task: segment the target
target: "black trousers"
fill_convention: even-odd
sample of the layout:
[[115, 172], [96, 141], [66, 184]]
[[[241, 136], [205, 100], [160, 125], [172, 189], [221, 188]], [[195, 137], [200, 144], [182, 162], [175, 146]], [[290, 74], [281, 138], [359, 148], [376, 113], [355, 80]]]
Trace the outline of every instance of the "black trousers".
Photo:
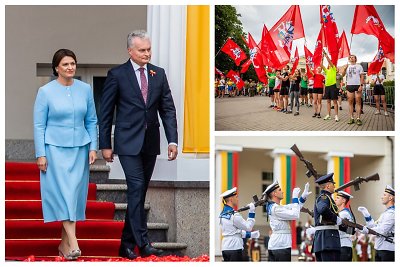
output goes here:
[[322, 250], [324, 251], [317, 252], [315, 253], [317, 262], [318, 261], [339, 261], [340, 257], [340, 250]]
[[126, 248], [134, 249], [135, 245], [141, 248], [150, 243], [148, 239], [148, 233], [146, 215], [144, 208], [145, 199], [148, 187], [154, 168], [156, 161], [156, 155], [148, 155], [142, 152], [138, 155], [130, 156], [118, 155], [126, 178], [127, 188], [127, 211], [126, 211], [124, 227], [122, 232], [121, 241], [121, 247]]
[[352, 248], [350, 247], [341, 247], [340, 254], [340, 261], [352, 261]]
[[277, 261], [275, 262], [282, 261], [291, 261], [291, 248], [285, 248], [287, 249], [269, 250], [268, 251], [268, 261]]
[[375, 261], [379, 262], [380, 261], [386, 262], [389, 261], [393, 261], [394, 263], [395, 257], [395, 253], [394, 251], [380, 250], [376, 250]]
[[244, 259], [243, 250], [241, 249], [237, 250], [226, 250], [222, 251], [223, 258], [225, 262], [232, 261], [244, 261]]

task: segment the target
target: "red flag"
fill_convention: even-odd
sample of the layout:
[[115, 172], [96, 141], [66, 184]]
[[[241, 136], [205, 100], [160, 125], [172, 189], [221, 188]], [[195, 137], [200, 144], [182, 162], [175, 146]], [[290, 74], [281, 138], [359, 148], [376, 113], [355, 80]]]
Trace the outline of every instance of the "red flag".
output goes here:
[[240, 73], [244, 73], [247, 72], [248, 69], [251, 64], [252, 63], [250, 59], [246, 61], [241, 67], [242, 67]]
[[351, 33], [356, 34], [365, 33], [363, 34], [373, 35], [378, 38], [379, 41], [385, 55], [388, 58], [394, 63], [394, 38], [386, 31], [385, 27], [376, 10], [374, 6], [370, 5], [357, 5], [355, 10]]
[[379, 38], [379, 35], [382, 30], [386, 30], [383, 23], [380, 18], [374, 6], [372, 5], [357, 5], [355, 11], [351, 31], [351, 33], [356, 34], [363, 33], [369, 35], [373, 35]]
[[292, 47], [292, 41], [301, 38], [305, 37], [303, 25], [301, 17], [300, 9], [298, 5], [292, 5], [288, 10], [275, 25], [271, 28], [270, 33], [273, 40], [280, 54], [284, 55], [285, 52], [290, 58], [291, 49]]
[[338, 41], [339, 47], [339, 53], [338, 57], [339, 59], [348, 57], [350, 55], [350, 51], [348, 43], [346, 36], [344, 29], [339, 39], [339, 43]]
[[291, 75], [293, 75], [295, 71], [296, 67], [297, 68], [299, 62], [299, 58], [298, 49], [296, 45], [295, 55], [293, 59], [292, 58], [293, 62], [292, 70], [290, 74]]
[[257, 44], [252, 37], [250, 33], [248, 33], [248, 43], [250, 51], [250, 59], [252, 63], [259, 80], [260, 81], [265, 84], [267, 81], [266, 76], [266, 72], [263, 63], [261, 52]]
[[309, 78], [313, 77], [313, 75], [311, 75], [310, 70], [313, 70], [314, 68], [313, 55], [308, 49], [305, 45], [304, 47], [304, 51], [305, 53], [306, 65], [308, 79]]
[[394, 53], [395, 49], [395, 42], [393, 37], [385, 30], [386, 31], [381, 31], [379, 37], [379, 42], [380, 46], [381, 46], [386, 58], [387, 58], [392, 62], [394, 63], [395, 61], [395, 57]]
[[290, 57], [285, 53], [282, 54], [278, 51], [276, 46], [268, 30], [264, 24], [262, 35], [262, 39], [260, 43], [260, 48], [263, 54], [267, 59], [266, 65], [273, 68], [278, 69], [282, 68], [285, 65], [290, 61]]
[[246, 59], [247, 58], [245, 54], [241, 48], [232, 40], [229, 37], [221, 49], [221, 51], [222, 51], [228, 55], [234, 60], [236, 65], [239, 66], [241, 61]]
[[242, 79], [240, 77], [238, 73], [232, 70], [230, 70], [227, 75], [227, 77], [231, 79], [237, 86], [237, 87], [240, 91], [244, 85], [244, 83]]
[[316, 42], [313, 58], [314, 67], [315, 66], [320, 66], [322, 61], [323, 55], [322, 57], [323, 47], [325, 45], [324, 30], [324, 29], [322, 25]]
[[331, 11], [331, 6], [329, 5], [321, 5], [320, 8], [320, 12], [321, 20], [324, 30], [324, 34], [327, 47], [330, 54], [332, 63], [336, 66], [337, 65], [339, 49], [338, 44], [338, 40], [339, 38], [337, 26], [335, 20]]
[[384, 54], [382, 47], [379, 45], [377, 54], [376, 55], [373, 60], [370, 64], [368, 68], [368, 75], [376, 74], [379, 73], [384, 62], [385, 55]]
[[217, 74], [221, 76], [225, 76], [224, 75], [219, 69], [215, 67], [215, 74]]

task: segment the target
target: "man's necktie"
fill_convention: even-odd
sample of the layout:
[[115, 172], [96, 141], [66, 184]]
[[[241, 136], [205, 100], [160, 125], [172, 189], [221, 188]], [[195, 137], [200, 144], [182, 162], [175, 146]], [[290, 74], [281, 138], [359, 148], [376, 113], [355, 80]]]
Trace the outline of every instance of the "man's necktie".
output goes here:
[[142, 67], [139, 68], [140, 74], [141, 86], [141, 90], [144, 101], [146, 104], [147, 99], [148, 89], [148, 85], [144, 71], [146, 70]]

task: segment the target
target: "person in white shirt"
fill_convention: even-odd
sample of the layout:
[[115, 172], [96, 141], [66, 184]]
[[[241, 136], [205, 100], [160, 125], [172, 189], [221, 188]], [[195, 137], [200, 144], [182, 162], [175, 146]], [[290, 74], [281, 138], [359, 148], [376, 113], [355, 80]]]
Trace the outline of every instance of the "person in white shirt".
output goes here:
[[223, 237], [222, 242], [222, 253], [224, 261], [244, 261], [244, 254], [243, 238], [259, 238], [260, 234], [259, 231], [255, 231], [251, 232], [255, 222], [255, 207], [254, 203], [248, 204], [249, 210], [249, 214], [247, 220], [243, 219], [240, 213], [234, 212], [234, 207], [238, 205], [238, 201], [237, 188], [235, 187], [224, 192], [221, 196], [223, 199], [224, 207], [219, 217]]
[[[341, 248], [340, 255], [340, 261], [352, 261], [352, 246], [353, 248], [352, 240], [352, 236], [355, 232], [355, 228], [343, 226], [339, 228], [339, 232]], [[335, 204], [337, 205], [339, 212], [339, 218], [346, 219], [352, 222], [355, 222], [355, 218], [352, 210], [346, 207], [353, 196], [343, 191], [339, 191], [336, 196], [335, 200]]]
[[309, 190], [309, 183], [306, 183], [304, 190], [300, 198], [299, 199], [300, 188], [294, 188], [292, 194], [292, 204], [280, 205], [281, 200], [284, 198], [282, 189], [276, 181], [274, 183], [267, 187], [263, 194], [267, 195], [268, 202], [266, 206], [267, 210], [267, 216], [270, 220], [270, 226], [272, 230], [272, 234], [268, 243], [268, 261], [291, 261], [291, 254], [292, 238], [290, 225], [291, 221], [299, 219], [301, 206], [302, 208], [307, 198], [311, 193]]
[[[350, 55], [348, 59], [350, 64], [347, 64], [342, 73], [342, 76], [346, 75], [347, 91], [347, 95], [348, 99], [350, 119], [348, 124], [353, 124], [356, 122], [357, 125], [362, 125], [362, 122], [360, 118], [361, 112], [362, 91], [363, 87], [364, 80], [363, 69], [361, 65], [356, 64], [358, 58], [354, 55]], [[354, 97], [356, 100], [356, 112], [357, 118], [355, 122], [353, 115], [354, 110], [353, 107]]]
[[380, 102], [382, 103], [384, 111], [384, 116], [389, 116], [387, 109], [385, 94], [385, 90], [383, 84], [384, 79], [385, 79], [384, 75], [380, 72], [378, 74], [370, 76], [374, 84], [374, 88], [373, 92], [375, 100], [376, 106], [375, 116], [376, 115], [382, 114], [380, 112]]
[[[377, 221], [374, 221], [368, 211], [365, 207], [359, 207], [358, 209], [363, 215], [366, 221], [366, 225], [361, 232], [365, 234], [369, 233], [368, 227], [376, 232], [386, 236], [391, 236], [394, 240], [395, 226], [395, 190], [391, 186], [387, 185], [383, 194], [381, 198], [382, 204], [385, 205], [386, 209], [381, 215]], [[385, 240], [385, 238], [380, 236], [376, 236], [375, 243], [375, 251], [376, 249], [375, 261], [395, 261], [395, 244]]]

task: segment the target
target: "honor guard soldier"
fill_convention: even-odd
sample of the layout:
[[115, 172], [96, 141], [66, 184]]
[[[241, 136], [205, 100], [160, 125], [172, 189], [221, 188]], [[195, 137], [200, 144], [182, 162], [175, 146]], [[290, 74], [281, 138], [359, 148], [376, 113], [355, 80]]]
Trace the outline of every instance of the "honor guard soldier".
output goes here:
[[[351, 227], [344, 226], [342, 225], [339, 230], [340, 242], [341, 246], [340, 253], [340, 261], [352, 261], [352, 250], [353, 246], [352, 237], [355, 233], [355, 228]], [[350, 204], [348, 209], [346, 206], [350, 200], [353, 196], [344, 191], [339, 191], [336, 196], [335, 200], [335, 204], [336, 204], [339, 210], [339, 218], [346, 219], [352, 222], [356, 222], [355, 217], [351, 209]]]
[[263, 194], [267, 196], [268, 201], [267, 206], [267, 218], [270, 218], [270, 225], [272, 232], [268, 244], [268, 261], [291, 261], [291, 256], [292, 238], [290, 225], [291, 221], [299, 219], [300, 214], [300, 210], [307, 198], [311, 193], [309, 190], [309, 183], [306, 184], [304, 191], [299, 199], [300, 188], [294, 188], [292, 194], [292, 204], [280, 205], [280, 203], [283, 198], [283, 192], [276, 180], [274, 183], [267, 187]]
[[[365, 234], [369, 233], [367, 227], [376, 232], [386, 236], [393, 237], [394, 240], [395, 224], [395, 191], [391, 186], [387, 185], [383, 194], [381, 198], [382, 204], [385, 205], [386, 209], [381, 215], [377, 221], [374, 221], [368, 211], [365, 207], [359, 207], [358, 209], [364, 216], [367, 223], [361, 232]], [[384, 237], [376, 236], [375, 241], [375, 245], [374, 247], [376, 251], [375, 261], [395, 261], [395, 244], [387, 241]]]
[[338, 226], [341, 225], [342, 221], [338, 214], [338, 208], [331, 196], [335, 188], [335, 183], [333, 179], [333, 173], [329, 173], [319, 178], [315, 182], [320, 186], [321, 191], [316, 201], [314, 209], [315, 231], [313, 246], [313, 252], [315, 253], [317, 261], [338, 261], [340, 258], [340, 251], [341, 247]]
[[[259, 231], [251, 232], [251, 231], [255, 223], [255, 207], [253, 203], [248, 204], [249, 212], [247, 220], [243, 219], [240, 213], [235, 213], [233, 207], [238, 205], [238, 198], [237, 191], [236, 187], [231, 189], [224, 192], [221, 196], [223, 199], [224, 207], [219, 217], [221, 226], [223, 239], [222, 240], [222, 253], [224, 261], [244, 261], [243, 248], [243, 238], [248, 237], [259, 238]], [[243, 229], [246, 233], [241, 234]]]

